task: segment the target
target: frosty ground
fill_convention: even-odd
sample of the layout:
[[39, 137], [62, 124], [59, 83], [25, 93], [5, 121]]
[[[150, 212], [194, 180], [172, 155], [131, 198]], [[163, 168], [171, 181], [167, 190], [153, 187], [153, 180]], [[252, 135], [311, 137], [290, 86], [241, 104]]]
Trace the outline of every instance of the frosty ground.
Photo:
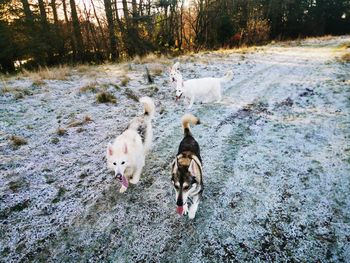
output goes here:
[[[349, 50], [350, 36], [275, 43], [264, 47], [199, 53], [172, 59], [136, 59], [129, 63], [75, 67], [59, 78], [60, 69], [52, 70], [50, 78], [37, 79], [29, 73], [11, 77], [2, 77], [0, 103], [0, 262], [208, 262], [264, 261], [329, 262], [350, 261], [350, 65], [338, 59]], [[180, 117], [188, 111], [183, 103], [175, 104], [175, 92], [169, 83], [166, 68], [178, 60], [182, 63], [180, 69], [185, 79], [204, 76], [220, 77], [228, 70], [233, 70], [235, 78], [223, 87], [223, 102], [218, 104], [195, 104], [191, 112], [202, 120], [202, 124], [191, 129], [201, 147], [204, 170], [204, 195], [195, 220], [190, 220], [175, 213], [175, 198], [170, 179], [170, 165], [182, 136], [180, 125]], [[106, 168], [105, 154], [107, 143], [123, 131], [132, 117], [143, 112], [135, 97], [151, 95], [158, 107], [154, 121], [154, 146], [147, 159], [140, 183], [123, 194], [118, 192], [120, 186], [114, 176]], [[97, 103], [95, 93], [105, 91], [115, 95], [117, 103]], [[13, 145], [12, 134], [24, 138], [28, 144], [18, 146]], [[154, 84], [148, 84], [145, 74], [145, 64], [154, 76]]]

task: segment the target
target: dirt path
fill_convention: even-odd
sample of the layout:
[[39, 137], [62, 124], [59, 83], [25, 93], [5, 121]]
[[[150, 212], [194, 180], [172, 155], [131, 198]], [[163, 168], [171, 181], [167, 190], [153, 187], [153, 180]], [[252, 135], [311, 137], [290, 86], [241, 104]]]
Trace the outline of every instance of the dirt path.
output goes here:
[[[337, 262], [350, 260], [350, 165], [349, 161], [350, 111], [350, 67], [335, 60], [346, 50], [338, 48], [341, 43], [350, 42], [350, 37], [309, 40], [269, 46], [242, 53], [225, 51], [184, 57], [181, 69], [186, 77], [223, 75], [227, 69], [234, 69], [235, 79], [225, 86], [223, 103], [195, 105], [192, 112], [202, 119], [203, 124], [193, 128], [193, 133], [201, 146], [205, 175], [205, 192], [195, 220], [179, 217], [175, 212], [174, 194], [170, 182], [170, 163], [181, 139], [180, 118], [187, 110], [181, 105], [174, 105], [171, 88], [164, 82], [167, 78], [166, 74], [155, 78], [160, 89], [154, 96], [158, 108], [164, 111], [155, 120], [154, 147], [148, 158], [140, 184], [130, 188], [123, 196], [117, 192], [119, 186], [105, 168], [104, 152], [107, 142], [122, 130], [127, 122], [139, 109], [138, 104], [123, 96], [123, 91], [116, 91], [120, 98], [119, 106], [96, 105], [91, 102], [93, 95], [81, 95], [75, 91], [79, 89], [79, 75], [66, 84], [59, 81], [48, 83], [48, 93], [38, 93], [17, 102], [10, 96], [1, 96], [3, 125], [1, 145], [4, 152], [1, 157], [5, 161], [1, 166], [1, 206], [0, 210], [2, 261], [44, 261], [75, 262], [79, 261], [146, 262], [209, 262], [266, 261]], [[89, 113], [94, 121], [84, 126], [83, 132], [73, 127], [55, 145], [51, 143], [58, 119], [65, 125], [73, 114], [77, 119]], [[24, 132], [31, 139], [29, 143], [15, 151], [6, 143], [5, 136], [32, 124], [32, 129]], [[143, 65], [132, 64], [130, 88], [141, 96]], [[115, 66], [107, 66], [113, 72]]]

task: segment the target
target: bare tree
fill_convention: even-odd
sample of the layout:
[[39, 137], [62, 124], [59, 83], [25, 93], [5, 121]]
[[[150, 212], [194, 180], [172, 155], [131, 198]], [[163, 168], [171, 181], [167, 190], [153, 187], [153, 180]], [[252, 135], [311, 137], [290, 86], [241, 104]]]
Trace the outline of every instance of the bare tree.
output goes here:
[[117, 48], [117, 41], [115, 33], [115, 27], [113, 19], [112, 6], [111, 0], [104, 0], [105, 11], [107, 19], [109, 36], [110, 47], [110, 51], [109, 52], [111, 57], [109, 58], [113, 61], [115, 61], [119, 59], [119, 52]]
[[79, 19], [77, 13], [76, 7], [75, 0], [70, 0], [71, 13], [72, 19], [74, 36], [74, 40], [75, 50], [77, 51], [76, 58], [77, 60], [82, 61], [84, 58], [84, 46]]

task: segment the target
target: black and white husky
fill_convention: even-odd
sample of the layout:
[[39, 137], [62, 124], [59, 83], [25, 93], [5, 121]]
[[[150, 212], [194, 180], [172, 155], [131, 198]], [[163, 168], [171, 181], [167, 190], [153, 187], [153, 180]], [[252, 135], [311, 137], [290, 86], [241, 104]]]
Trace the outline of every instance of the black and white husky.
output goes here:
[[[193, 219], [195, 216], [203, 189], [203, 179], [202, 162], [200, 154], [200, 149], [199, 145], [190, 132], [190, 123], [195, 125], [200, 123], [199, 119], [191, 114], [187, 114], [182, 117], [182, 124], [184, 136], [179, 146], [178, 153], [172, 164], [172, 182], [175, 188], [176, 196], [177, 213], [181, 215], [185, 215], [188, 213], [189, 218]], [[188, 208], [188, 203], [190, 201], [191, 204]]]
[[121, 194], [127, 190], [129, 183], [136, 184], [140, 179], [141, 173], [144, 166], [146, 153], [150, 150], [153, 136], [151, 121], [155, 111], [154, 101], [148, 97], [144, 97], [139, 100], [144, 106], [144, 113], [142, 116], [136, 117], [130, 122], [126, 130], [114, 140], [113, 144], [108, 143], [106, 155], [107, 157], [107, 167], [115, 172], [117, 179], [119, 179], [122, 185], [120, 189]]

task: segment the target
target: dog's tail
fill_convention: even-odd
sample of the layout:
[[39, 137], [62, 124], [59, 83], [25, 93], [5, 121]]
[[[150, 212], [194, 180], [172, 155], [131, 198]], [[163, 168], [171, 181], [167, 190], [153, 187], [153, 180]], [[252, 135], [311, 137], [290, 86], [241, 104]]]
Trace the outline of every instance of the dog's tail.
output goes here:
[[233, 79], [233, 72], [230, 70], [225, 74], [226, 75], [221, 78], [221, 82], [227, 82]]
[[191, 114], [186, 114], [182, 117], [181, 122], [182, 120], [182, 125], [183, 131], [185, 136], [190, 135], [191, 135], [190, 128], [190, 123], [194, 125], [200, 124], [200, 119]]
[[144, 108], [144, 114], [145, 116], [149, 116], [151, 119], [154, 115], [155, 111], [155, 106], [153, 100], [149, 97], [141, 97], [139, 101], [143, 104]]

